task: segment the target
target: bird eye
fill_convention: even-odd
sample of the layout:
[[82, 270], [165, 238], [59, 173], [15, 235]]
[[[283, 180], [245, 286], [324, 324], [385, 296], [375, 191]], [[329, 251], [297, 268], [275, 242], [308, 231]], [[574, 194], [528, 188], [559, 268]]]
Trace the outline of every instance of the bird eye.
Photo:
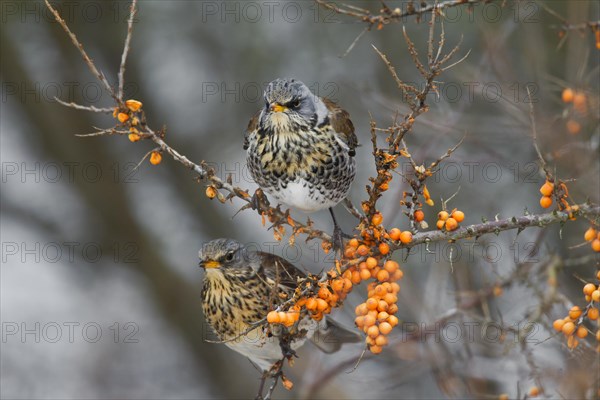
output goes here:
[[228, 252], [225, 257], [226, 261], [232, 261], [234, 257], [234, 253], [232, 252]]
[[289, 103], [289, 107], [292, 108], [296, 108], [300, 105], [300, 101], [301, 100], [297, 99], [295, 100], [294, 100]]

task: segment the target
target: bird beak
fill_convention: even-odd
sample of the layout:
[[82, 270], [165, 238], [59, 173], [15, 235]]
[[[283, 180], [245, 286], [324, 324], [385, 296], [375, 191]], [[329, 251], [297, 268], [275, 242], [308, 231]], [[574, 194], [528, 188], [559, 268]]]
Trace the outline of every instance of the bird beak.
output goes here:
[[274, 103], [270, 105], [270, 110], [274, 112], [283, 112], [287, 110], [287, 107], [284, 106], [277, 103]]
[[200, 263], [200, 267], [207, 269], [212, 269], [221, 267], [221, 264], [217, 261], [211, 260], [207, 260], [209, 261], [201, 261]]

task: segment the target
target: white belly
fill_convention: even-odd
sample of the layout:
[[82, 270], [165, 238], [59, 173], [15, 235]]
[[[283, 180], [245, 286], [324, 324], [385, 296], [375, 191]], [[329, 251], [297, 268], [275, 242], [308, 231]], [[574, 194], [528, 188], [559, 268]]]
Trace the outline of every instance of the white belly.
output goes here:
[[297, 181], [288, 183], [285, 188], [281, 188], [275, 192], [270, 194], [278, 200], [278, 201], [287, 205], [301, 210], [307, 212], [313, 212], [329, 208], [335, 206], [337, 202], [329, 200], [316, 189], [312, 189], [312, 192], [307, 182], [302, 179], [298, 179]]
[[[275, 336], [268, 337], [263, 330], [267, 327], [260, 327], [235, 340], [224, 343], [230, 348], [249, 358], [254, 363], [264, 370], [269, 370], [274, 363], [280, 360], [283, 356], [279, 342], [279, 338]], [[300, 322], [299, 327], [300, 330], [306, 330], [306, 336], [293, 342], [291, 346], [293, 350], [300, 348], [307, 340], [311, 338], [321, 324], [307, 317]], [[278, 329], [274, 327], [274, 332]]]

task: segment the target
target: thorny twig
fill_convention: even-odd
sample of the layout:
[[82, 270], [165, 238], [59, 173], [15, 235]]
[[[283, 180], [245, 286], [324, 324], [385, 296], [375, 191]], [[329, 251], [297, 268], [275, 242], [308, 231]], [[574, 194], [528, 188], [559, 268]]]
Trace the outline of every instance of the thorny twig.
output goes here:
[[418, 22], [424, 15], [436, 13], [442, 13], [444, 9], [461, 6], [473, 7], [475, 5], [483, 3], [488, 3], [495, 0], [452, 0], [437, 2], [433, 2], [433, 4], [428, 4], [425, 2], [407, 2], [405, 11], [399, 8], [391, 9], [386, 6], [382, 7], [379, 14], [374, 14], [369, 10], [343, 3], [337, 4], [324, 0], [315, 0], [321, 7], [331, 10], [339, 14], [358, 19], [368, 24], [369, 29], [374, 26], [378, 29], [382, 29], [384, 25], [392, 23], [402, 22], [408, 17], [415, 16]]

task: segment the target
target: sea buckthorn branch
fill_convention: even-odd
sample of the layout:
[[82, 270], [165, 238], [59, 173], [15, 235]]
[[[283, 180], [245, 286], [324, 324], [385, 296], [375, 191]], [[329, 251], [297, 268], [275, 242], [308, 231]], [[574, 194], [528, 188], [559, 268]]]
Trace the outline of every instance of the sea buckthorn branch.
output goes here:
[[[398, 167], [398, 157], [407, 157], [422, 182], [431, 175], [430, 170], [422, 169], [414, 162], [403, 140], [406, 134], [411, 131], [417, 117], [428, 111], [429, 107], [426, 103], [427, 96], [432, 90], [436, 92], [435, 78], [445, 71], [461, 62], [467, 57], [468, 53], [458, 61], [450, 65], [446, 65], [459, 49], [459, 44], [444, 55], [443, 51], [445, 36], [443, 27], [436, 46], [434, 42], [436, 22], [436, 13], [432, 10], [432, 19], [430, 27], [427, 54], [427, 67], [421, 61], [417, 49], [404, 28], [403, 35], [408, 47], [408, 51], [415, 66], [424, 79], [423, 89], [419, 90], [416, 86], [403, 82], [398, 76], [394, 67], [385, 54], [373, 46], [374, 49], [386, 65], [398, 88], [401, 92], [402, 100], [410, 107], [410, 112], [403, 117], [400, 123], [396, 122], [386, 130], [377, 129], [375, 122], [371, 120], [371, 139], [377, 171], [377, 176], [369, 180], [373, 183], [367, 187], [368, 200], [361, 203], [369, 221], [377, 212], [376, 203], [383, 192], [387, 190], [392, 179], [392, 171]], [[384, 150], [377, 146], [377, 135], [380, 131], [387, 133], [388, 149]], [[414, 184], [410, 185], [419, 189], [421, 185]], [[411, 214], [416, 210], [410, 210]]]
[[[117, 91], [112, 87], [103, 72], [99, 70], [75, 35], [70, 29], [57, 10], [53, 8], [49, 1], [45, 0], [46, 5], [79, 52], [90, 70], [100, 82], [116, 103], [116, 108], [100, 108], [57, 100], [62, 105], [79, 110], [100, 113], [112, 113], [119, 121], [118, 125], [105, 129], [98, 129], [94, 132], [86, 135], [79, 135], [85, 137], [119, 135], [129, 135], [129, 139], [134, 142], [143, 139], [149, 139], [157, 145], [156, 149], [150, 152], [150, 161], [154, 164], [161, 163], [161, 153], [165, 153], [198, 175], [198, 179], [206, 179], [209, 183], [207, 190], [207, 195], [215, 197], [222, 202], [237, 198], [247, 203], [242, 209], [253, 208], [261, 215], [268, 218], [272, 225], [276, 237], [281, 237], [285, 232], [283, 225], [289, 225], [292, 229], [292, 236], [299, 233], [307, 234], [307, 240], [317, 238], [327, 242], [331, 242], [331, 236], [324, 232], [313, 227], [310, 219], [305, 223], [292, 219], [287, 211], [283, 211], [278, 207], [271, 207], [266, 197], [261, 191], [257, 191], [254, 197], [250, 195], [247, 190], [234, 186], [230, 180], [223, 180], [216, 176], [213, 170], [207, 167], [204, 162], [194, 163], [165, 142], [166, 128], [155, 131], [146, 122], [145, 112], [142, 108], [142, 103], [136, 100], [123, 101], [124, 74], [133, 30], [133, 21], [136, 11], [137, 0], [132, 1], [126, 38], [118, 74], [118, 86]], [[221, 194], [219, 190], [226, 191], [226, 195]]]
[[359, 19], [367, 24], [370, 30], [374, 25], [379, 31], [386, 24], [399, 22], [409, 17], [415, 16], [418, 23], [421, 17], [434, 11], [440, 13], [447, 8], [462, 6], [472, 7], [478, 3], [486, 4], [495, 0], [451, 0], [431, 3], [429, 4], [423, 1], [410, 1], [404, 11], [399, 8], [391, 9], [382, 1], [382, 8], [378, 10], [379, 14], [373, 13], [369, 10], [343, 3], [337, 4], [323, 0], [315, 0], [321, 7], [331, 10], [339, 14]]
[[600, 217], [600, 206], [589, 204], [572, 205], [572, 213], [557, 210], [549, 213], [541, 214], [526, 214], [521, 216], [491, 221], [485, 221], [481, 224], [477, 224], [461, 227], [454, 231], [433, 231], [421, 232], [413, 235], [411, 242], [406, 244], [392, 244], [391, 250], [403, 248], [411, 248], [417, 245], [434, 242], [443, 241], [455, 241], [461, 239], [477, 237], [492, 233], [496, 235], [503, 231], [517, 229], [521, 231], [527, 228], [534, 227], [543, 227], [557, 223], [564, 223], [573, 217], [581, 216], [588, 218], [596, 218]]

